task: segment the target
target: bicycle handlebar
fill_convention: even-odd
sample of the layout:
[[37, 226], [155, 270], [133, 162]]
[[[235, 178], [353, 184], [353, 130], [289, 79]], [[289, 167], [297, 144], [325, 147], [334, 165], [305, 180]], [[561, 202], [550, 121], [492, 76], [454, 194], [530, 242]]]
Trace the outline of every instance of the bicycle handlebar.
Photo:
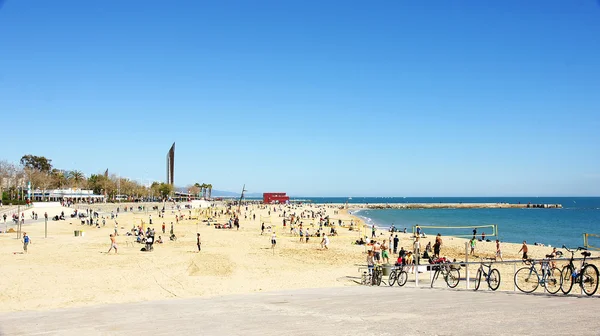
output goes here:
[[569, 252], [573, 254], [578, 251], [581, 250], [587, 250], [587, 248], [583, 247], [578, 247], [575, 249], [570, 249], [564, 245], [563, 244], [562, 248], [567, 250]]

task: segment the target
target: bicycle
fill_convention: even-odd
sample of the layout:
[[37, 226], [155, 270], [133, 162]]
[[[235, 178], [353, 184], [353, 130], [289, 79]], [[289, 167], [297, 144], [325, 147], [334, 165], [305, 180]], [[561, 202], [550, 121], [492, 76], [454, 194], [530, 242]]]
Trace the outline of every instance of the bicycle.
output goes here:
[[[536, 290], [540, 285], [546, 289], [551, 294], [556, 294], [560, 288], [560, 271], [555, 267], [550, 267], [550, 259], [545, 259], [541, 261], [541, 270], [542, 274], [541, 277], [535, 267], [537, 263], [534, 259], [529, 259], [523, 262], [527, 265], [530, 264], [531, 266], [522, 267], [515, 273], [514, 280], [516, 287], [521, 291], [525, 293], [530, 293]], [[552, 258], [552, 255], [546, 255], [547, 258]]]
[[433, 288], [434, 282], [438, 278], [440, 273], [441, 273], [446, 283], [449, 288], [455, 288], [460, 281], [460, 272], [458, 268], [452, 266], [447, 264], [442, 263], [440, 264], [430, 266], [436, 268], [435, 272], [431, 281], [431, 288]]
[[596, 266], [586, 262], [586, 258], [591, 256], [591, 253], [587, 251], [581, 253], [584, 258], [578, 272], [576, 269], [573, 262], [575, 252], [587, 249], [580, 247], [574, 251], [567, 248], [563, 245], [564, 250], [565, 249], [572, 254], [568, 264], [564, 266], [561, 272], [561, 283], [560, 287], [562, 292], [566, 295], [570, 292], [573, 286], [573, 283], [578, 283], [585, 294], [589, 296], [593, 295], [597, 291], [599, 278], [598, 270]]
[[404, 265], [400, 265], [402, 266], [396, 266], [390, 273], [388, 279], [388, 286], [393, 286], [396, 282], [400, 287], [405, 285], [407, 281], [408, 277], [408, 275], [406, 271], [404, 271]]
[[382, 266], [380, 265], [376, 265], [373, 269], [371, 273], [365, 272], [364, 271], [361, 280], [361, 284], [364, 285], [374, 286], [375, 285], [380, 286], [382, 281], [383, 273]]
[[[482, 260], [488, 259], [487, 260], [493, 261], [489, 263], [482, 261], [478, 270], [476, 274], [475, 281], [475, 286], [474, 290], [476, 291], [479, 289], [482, 278], [484, 276], [489, 288], [494, 291], [498, 289], [501, 279], [500, 273], [497, 268], [492, 268], [492, 263], [496, 258], [482, 258]], [[487, 267], [487, 273], [486, 269]]]

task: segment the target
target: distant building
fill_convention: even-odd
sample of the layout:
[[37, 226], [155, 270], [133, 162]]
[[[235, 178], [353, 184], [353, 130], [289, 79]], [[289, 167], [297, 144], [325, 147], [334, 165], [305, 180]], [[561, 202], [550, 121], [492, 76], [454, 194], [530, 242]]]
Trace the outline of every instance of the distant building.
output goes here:
[[172, 146], [170, 149], [167, 154], [167, 178], [166, 183], [172, 185], [174, 185], [174, 160], [175, 144], [174, 142]]
[[278, 193], [263, 193], [263, 203], [266, 204], [285, 204], [289, 202], [290, 198], [285, 194], [287, 193], [276, 192]]
[[37, 189], [32, 191], [32, 201], [61, 201], [65, 200], [82, 201], [91, 201], [98, 202], [98, 201], [105, 202], [105, 195], [97, 195], [93, 193], [93, 190], [89, 190], [73, 188], [66, 189], [62, 189], [42, 190]]

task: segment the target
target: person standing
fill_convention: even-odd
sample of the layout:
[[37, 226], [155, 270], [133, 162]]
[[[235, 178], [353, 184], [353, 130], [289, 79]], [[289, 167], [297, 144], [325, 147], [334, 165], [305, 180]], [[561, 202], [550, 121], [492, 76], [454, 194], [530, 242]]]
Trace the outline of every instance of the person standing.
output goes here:
[[170, 235], [172, 236], [174, 233], [174, 229], [173, 222], [171, 222]]
[[107, 254], [111, 252], [113, 248], [115, 250], [115, 254], [117, 254], [117, 248], [118, 248], [116, 243], [116, 239], [115, 235], [111, 234], [110, 236], [111, 244], [110, 248], [107, 252]]
[[528, 258], [528, 247], [525, 240], [524, 242], [523, 240], [523, 244], [521, 248], [518, 253], [523, 252], [522, 258], [523, 260], [527, 260]]
[[419, 265], [420, 261], [420, 240], [419, 236], [417, 236], [413, 244], [413, 248], [414, 258], [415, 264]]
[[496, 240], [496, 259], [500, 258], [501, 261], [503, 261], [501, 249], [500, 245], [500, 241], [497, 239]]
[[31, 241], [29, 236], [28, 236], [26, 232], [23, 232], [23, 247], [24, 253], [28, 253], [28, 245], [29, 245]]
[[117, 236], [118, 234], [118, 224], [115, 220], [114, 232], [114, 236]]
[[439, 258], [442, 242], [441, 234], [439, 232], [436, 237], [435, 243], [433, 247], [434, 257]]
[[328, 249], [329, 242], [329, 238], [327, 237], [325, 233], [323, 233], [323, 236], [321, 244], [322, 248], [327, 249]]
[[374, 225], [372, 225], [372, 238], [375, 238], [376, 236], [376, 230]]
[[398, 245], [399, 243], [399, 239], [397, 234], [396, 234], [393, 240], [393, 250], [394, 256], [397, 252]]
[[197, 233], [197, 244], [198, 252], [202, 251], [201, 250], [201, 234], [199, 233]]
[[276, 245], [276, 233], [273, 231], [271, 238], [272, 249], [274, 249]]
[[470, 255], [475, 255], [476, 239], [476, 238], [474, 235], [470, 241]]
[[264, 221], [261, 225], [261, 235], [263, 235], [265, 228]]
[[165, 233], [165, 229], [166, 227], [164, 222], [163, 221], [162, 228], [162, 233], [164, 234]]

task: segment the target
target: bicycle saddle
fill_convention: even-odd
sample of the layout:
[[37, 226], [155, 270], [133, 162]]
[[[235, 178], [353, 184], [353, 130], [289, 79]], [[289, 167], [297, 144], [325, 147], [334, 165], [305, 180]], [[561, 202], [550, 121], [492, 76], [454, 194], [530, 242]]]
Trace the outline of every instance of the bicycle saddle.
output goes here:
[[586, 257], [590, 257], [591, 255], [591, 253], [586, 251], [584, 252], [581, 253], [581, 254]]
[[546, 258], [552, 258], [555, 257], [551, 254], [548, 254], [547, 253]]

